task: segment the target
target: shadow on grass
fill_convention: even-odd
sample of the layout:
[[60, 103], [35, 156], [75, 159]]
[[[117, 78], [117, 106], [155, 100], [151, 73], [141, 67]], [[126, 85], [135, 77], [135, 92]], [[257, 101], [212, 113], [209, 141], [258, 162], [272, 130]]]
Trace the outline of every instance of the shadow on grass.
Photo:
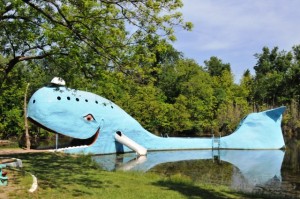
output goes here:
[[72, 191], [73, 196], [90, 195], [90, 193], [86, 191], [77, 189], [80, 186], [91, 188], [102, 188], [106, 186], [104, 182], [100, 179], [101, 173], [101, 169], [92, 161], [91, 156], [81, 155], [74, 157], [66, 154], [54, 153], [29, 153], [27, 154], [23, 154], [7, 155], [7, 157], [13, 157], [21, 159], [23, 162], [24, 169], [34, 175], [38, 178], [38, 183], [40, 188], [45, 189], [49, 188], [64, 192], [68, 192]]
[[182, 195], [188, 198], [215, 199], [241, 198], [246, 198], [250, 199], [251, 198], [256, 199], [260, 198], [269, 199], [287, 199], [300, 198], [298, 197], [293, 197], [281, 195], [268, 194], [254, 193], [238, 192], [227, 190], [210, 189], [206, 188], [205, 189], [193, 184], [194, 183], [186, 182], [179, 182], [171, 180], [161, 180], [154, 183], [152, 184], [160, 187], [170, 190], [178, 192]]
[[164, 180], [156, 182], [153, 184], [157, 186], [163, 187], [170, 190], [176, 191], [185, 196], [188, 198], [195, 198], [212, 199], [216, 199], [229, 198], [226, 195], [219, 192], [206, 190], [207, 189], [203, 189], [198, 186], [194, 185], [190, 183], [179, 182], [175, 182], [171, 180]]

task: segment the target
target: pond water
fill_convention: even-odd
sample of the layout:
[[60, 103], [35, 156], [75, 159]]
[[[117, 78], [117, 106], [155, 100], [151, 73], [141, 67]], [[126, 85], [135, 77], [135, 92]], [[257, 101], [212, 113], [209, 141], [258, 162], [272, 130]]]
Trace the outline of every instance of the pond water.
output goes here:
[[167, 176], [178, 174], [188, 177], [195, 182], [199, 182], [223, 185], [227, 186], [236, 191], [251, 192], [281, 196], [285, 198], [300, 198], [300, 156], [299, 143], [295, 142], [292, 147], [285, 150], [196, 150], [172, 151], [148, 152], [147, 156], [143, 156], [137, 157], [135, 153], [105, 155], [93, 156], [93, 159], [103, 168], [110, 171], [121, 170], [130, 171], [155, 172]]
[[[167, 176], [178, 174], [187, 177], [196, 182], [208, 183], [228, 186], [234, 190], [246, 192], [253, 192], [265, 194], [271, 194], [281, 198], [300, 198], [300, 140], [292, 139], [286, 141], [286, 150], [198, 150], [170, 151], [148, 152], [147, 156], [137, 157], [135, 153], [105, 155], [93, 156], [92, 158], [103, 168], [110, 171], [120, 170], [129, 171], [155, 172]], [[59, 148], [64, 147], [70, 142], [69, 138], [65, 140], [60, 137]], [[56, 148], [52, 140], [52, 144], [47, 143], [39, 148]]]

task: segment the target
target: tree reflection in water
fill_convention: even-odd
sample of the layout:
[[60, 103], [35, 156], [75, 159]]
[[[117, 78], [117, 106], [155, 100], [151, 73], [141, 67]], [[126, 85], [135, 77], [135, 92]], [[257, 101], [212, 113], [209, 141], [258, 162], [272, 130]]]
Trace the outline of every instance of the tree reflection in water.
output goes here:
[[300, 194], [299, 186], [300, 184], [299, 159], [299, 141], [291, 147], [287, 147], [286, 151], [278, 150], [222, 150], [218, 151], [204, 150], [169, 151], [149, 152], [147, 156], [137, 157], [134, 153], [130, 153], [118, 155], [114, 154], [110, 155], [93, 156], [93, 159], [97, 162], [104, 168], [108, 170], [133, 170], [158, 173], [166, 176], [179, 175], [191, 178], [194, 182], [204, 183], [208, 183], [228, 186], [235, 190], [247, 192], [258, 192], [264, 194], [270, 194], [279, 195], [290, 198], [297, 198]]

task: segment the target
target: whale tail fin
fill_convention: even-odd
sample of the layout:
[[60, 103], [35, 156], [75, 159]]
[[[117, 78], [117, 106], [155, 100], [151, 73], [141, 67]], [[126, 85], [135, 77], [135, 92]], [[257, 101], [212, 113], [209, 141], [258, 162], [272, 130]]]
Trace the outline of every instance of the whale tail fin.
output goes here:
[[286, 109], [286, 107], [284, 106], [281, 107], [269, 110], [264, 111], [266, 115], [275, 121], [275, 122], [280, 119], [280, 124], [281, 122], [282, 115]]
[[282, 115], [287, 107], [282, 106], [278, 108], [267, 110], [262, 112], [254, 113], [249, 114], [240, 124], [237, 130], [230, 135], [223, 137], [221, 143], [221, 148], [244, 149], [280, 149], [285, 146], [284, 140], [281, 127]]

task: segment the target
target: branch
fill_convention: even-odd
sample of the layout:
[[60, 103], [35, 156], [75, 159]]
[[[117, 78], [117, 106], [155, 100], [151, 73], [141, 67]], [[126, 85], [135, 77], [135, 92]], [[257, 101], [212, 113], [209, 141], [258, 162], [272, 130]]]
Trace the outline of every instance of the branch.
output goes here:
[[0, 21], [8, 19], [21, 19], [26, 21], [30, 21], [31, 19], [29, 17], [19, 16], [11, 15], [7, 15], [5, 16], [0, 16]]
[[39, 49], [43, 51], [44, 51], [44, 48], [48, 46], [51, 46], [51, 44], [46, 44], [40, 45], [30, 46], [30, 44], [28, 44], [25, 40], [25, 44], [29, 47], [26, 49], [25, 49], [21, 52], [21, 56], [25, 56], [26, 53], [32, 50]]
[[10, 45], [12, 49], [14, 56], [16, 51], [16, 50], [13, 44], [13, 42], [10, 37], [8, 31], [5, 27], [4, 25], [4, 30]]
[[[10, 11], [11, 11], [13, 7], [13, 6], [11, 2], [9, 5], [5, 7], [5, 9], [1, 14], [0, 12], [0, 16], [6, 15], [5, 14]], [[2, 17], [0, 17], [0, 18], [1, 18]]]
[[22, 61], [30, 60], [35, 59], [42, 59], [49, 56], [54, 55], [53, 53], [46, 53], [42, 55], [30, 56], [16, 56], [12, 59], [9, 62], [6, 66], [5, 72], [5, 76], [7, 76], [9, 74], [16, 64]]
[[23, 0], [23, 2], [24, 2], [34, 9], [41, 13], [48, 19], [52, 22], [55, 23], [59, 24], [63, 26], [67, 26], [67, 25], [59, 21], [55, 20], [52, 16], [45, 12], [43, 12], [45, 11], [34, 4], [27, 0]]

